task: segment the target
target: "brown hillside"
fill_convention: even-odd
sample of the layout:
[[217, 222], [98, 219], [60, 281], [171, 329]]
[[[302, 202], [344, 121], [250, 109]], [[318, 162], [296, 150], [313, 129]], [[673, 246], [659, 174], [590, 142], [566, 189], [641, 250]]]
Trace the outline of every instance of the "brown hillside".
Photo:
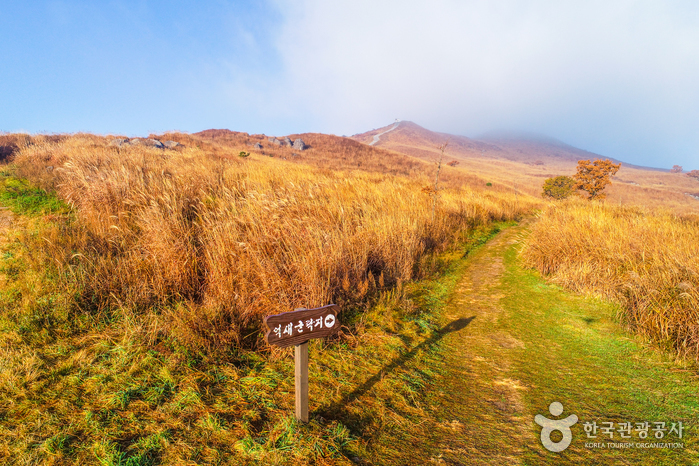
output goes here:
[[[287, 146], [277, 146], [268, 140], [269, 136], [222, 130], [211, 129], [188, 135], [193, 140], [189, 143], [194, 143], [198, 140], [227, 148], [273, 157], [277, 157], [291, 162], [308, 162], [325, 168], [340, 169], [357, 169], [385, 173], [411, 175], [415, 170], [420, 171], [424, 168], [421, 162], [403, 154], [372, 147], [347, 138], [316, 133], [293, 134], [288, 136], [292, 141], [301, 138], [307, 146], [305, 150], [297, 150]], [[251, 146], [258, 142], [263, 149], [255, 149]], [[281, 139], [285, 136], [277, 136]]]
[[10, 159], [21, 149], [30, 145], [38, 144], [44, 142], [58, 142], [68, 136], [64, 135], [36, 135], [32, 136], [24, 133], [0, 133], [0, 162]]
[[[309, 164], [330, 170], [360, 171], [398, 175], [421, 179], [427, 184], [432, 183], [436, 170], [436, 164], [432, 163], [428, 157], [418, 157], [392, 150], [367, 145], [350, 138], [314, 133], [290, 134], [290, 140], [301, 138], [307, 146], [306, 150], [300, 151], [287, 146], [277, 146], [268, 141], [269, 135], [230, 131], [226, 129], [210, 129], [193, 134], [171, 133], [150, 136], [163, 140], [173, 140], [188, 146], [195, 146], [222, 157], [236, 158], [241, 151], [248, 152], [254, 156], [258, 155], [281, 159], [289, 163]], [[449, 166], [443, 166], [440, 175], [440, 184], [451, 187], [466, 186], [484, 189], [487, 181], [483, 178], [467, 171], [457, 170]], [[503, 187], [495, 186], [488, 189], [492, 191], [503, 191]], [[263, 149], [253, 149], [254, 143], [259, 143]], [[279, 140], [285, 136], [276, 136]]]
[[[433, 154], [439, 153], [437, 146], [449, 140], [450, 153], [459, 156], [474, 156], [485, 151], [494, 152], [501, 152], [501, 149], [495, 146], [470, 139], [466, 137], [430, 131], [414, 123], [407, 121], [402, 121], [395, 130], [386, 133], [381, 136], [379, 141], [374, 147], [386, 148], [417, 157], [431, 159]], [[357, 141], [368, 144], [372, 141], [374, 136], [390, 129], [394, 125], [389, 125], [372, 131], [351, 137]]]
[[[481, 140], [431, 131], [411, 122], [403, 121], [395, 129], [380, 136], [379, 141], [372, 147], [386, 149], [430, 161], [438, 160], [439, 154], [438, 146], [448, 141], [447, 161], [455, 160], [459, 162], [455, 170], [469, 173], [506, 189], [514, 189], [539, 196], [544, 179], [549, 177], [574, 174], [578, 160], [602, 158], [609, 158], [573, 147], [553, 139], [539, 138], [495, 137]], [[685, 175], [652, 168], [640, 167], [622, 162], [622, 168], [613, 179], [613, 184], [608, 190], [610, 202], [651, 205], [662, 205], [682, 211], [699, 211], [699, 201], [688, 194], [699, 192], [699, 182]], [[351, 137], [357, 141], [367, 144], [373, 140], [373, 136], [390, 129], [393, 124]]]

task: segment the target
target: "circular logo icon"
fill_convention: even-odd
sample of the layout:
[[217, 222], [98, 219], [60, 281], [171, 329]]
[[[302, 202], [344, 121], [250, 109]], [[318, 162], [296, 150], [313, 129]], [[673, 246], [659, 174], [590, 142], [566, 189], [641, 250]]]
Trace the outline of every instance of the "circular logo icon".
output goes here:
[[[535, 422], [542, 427], [540, 439], [543, 445], [547, 450], [554, 452], [560, 452], [565, 450], [570, 444], [572, 440], [572, 433], [570, 427], [577, 423], [578, 418], [574, 413], [565, 418], [557, 420], [548, 418], [538, 413], [535, 417]], [[549, 413], [554, 416], [559, 416], [563, 413], [564, 409], [562, 404], [558, 402], [554, 402], [549, 405]], [[559, 431], [562, 435], [562, 439], [556, 443], [551, 440], [551, 435], [553, 431]]]

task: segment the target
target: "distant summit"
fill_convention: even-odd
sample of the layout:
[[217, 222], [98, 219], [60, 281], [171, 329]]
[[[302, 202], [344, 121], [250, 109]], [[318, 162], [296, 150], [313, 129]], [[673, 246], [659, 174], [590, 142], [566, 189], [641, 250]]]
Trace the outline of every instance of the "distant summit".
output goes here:
[[473, 151], [475, 153], [486, 149], [495, 150], [492, 146], [466, 137], [430, 131], [410, 121], [398, 121], [393, 124], [351, 137], [360, 142], [371, 144], [377, 135], [380, 139], [372, 145], [415, 155], [413, 148], [431, 151], [432, 148], [449, 141], [450, 148], [459, 152]]
[[[396, 120], [393, 124], [351, 137], [360, 142], [426, 159], [433, 159], [438, 152], [438, 146], [448, 141], [448, 154], [455, 159], [495, 159], [539, 165], [563, 164], [568, 165], [582, 159], [609, 159], [615, 162], [620, 162], [619, 160], [577, 148], [557, 139], [541, 134], [529, 132], [497, 131], [485, 133], [476, 138], [431, 131], [412, 122]], [[666, 170], [638, 166], [621, 161], [623, 166], [662, 171]]]

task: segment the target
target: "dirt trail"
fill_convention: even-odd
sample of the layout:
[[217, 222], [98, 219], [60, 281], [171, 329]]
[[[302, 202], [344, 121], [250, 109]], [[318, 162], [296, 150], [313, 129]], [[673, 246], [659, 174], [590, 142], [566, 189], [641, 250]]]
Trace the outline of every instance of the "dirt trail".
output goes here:
[[[427, 396], [431, 418], [409, 428], [405, 437], [410, 444], [397, 447], [404, 457], [378, 460], [376, 464], [516, 465], [521, 464], [699, 464], [698, 435], [672, 436], [667, 440], [684, 442], [678, 449], [611, 448], [593, 449], [587, 442], [626, 440], [616, 437], [587, 440], [582, 424], [593, 422], [681, 422], [694, 426], [699, 415], [696, 393], [698, 380], [693, 371], [667, 360], [663, 353], [649, 348], [618, 325], [614, 319], [615, 305], [594, 298], [572, 294], [545, 282], [534, 273], [523, 269], [517, 259], [517, 245], [527, 232], [526, 225], [520, 224], [502, 232], [467, 258], [464, 272], [451, 297], [444, 314], [446, 322], [442, 350], [444, 365]], [[551, 416], [546, 412], [553, 401], [562, 402], [565, 408], [564, 417], [575, 413], [579, 421], [572, 429], [573, 441], [562, 453], [553, 453], [544, 449], [540, 441], [541, 429], [533, 421], [537, 414]]]
[[372, 146], [379, 142], [380, 136], [381, 136], [387, 133], [396, 129], [400, 124], [399, 120], [389, 129], [385, 131], [373, 136], [373, 140], [368, 145]]
[[515, 242], [521, 227], [507, 229], [473, 255], [447, 309], [445, 317], [450, 321], [469, 318], [469, 325], [457, 332], [450, 333], [444, 339], [447, 346], [445, 376], [434, 384], [440, 391], [434, 394], [438, 410], [436, 423], [428, 428], [437, 452], [434, 461], [450, 464], [519, 464], [529, 419], [534, 414], [526, 412], [520, 394], [524, 388], [519, 381], [508, 378], [507, 374], [517, 350], [523, 347], [523, 343], [509, 333], [498, 328], [497, 323], [508, 316], [498, 301], [504, 296], [498, 288], [504, 272], [503, 256], [505, 250]]

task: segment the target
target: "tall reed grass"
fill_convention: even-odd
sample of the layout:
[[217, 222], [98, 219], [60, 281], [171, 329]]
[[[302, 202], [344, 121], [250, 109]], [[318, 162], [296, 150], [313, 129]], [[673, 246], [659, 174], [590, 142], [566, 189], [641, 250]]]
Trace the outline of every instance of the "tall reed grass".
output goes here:
[[141, 147], [111, 147], [103, 137], [82, 135], [55, 142], [47, 141], [22, 148], [16, 156], [18, 174], [55, 193], [73, 206], [74, 215], [46, 233], [42, 252], [60, 271], [66, 286], [73, 287], [77, 308], [97, 313], [121, 310], [134, 315], [151, 342], [170, 337], [198, 351], [215, 352], [242, 345], [255, 347], [259, 342], [262, 315], [338, 302], [347, 306], [361, 305], [376, 289], [392, 287], [425, 273], [425, 256], [453, 245], [463, 233], [477, 225], [493, 221], [513, 219], [535, 206], [536, 201], [501, 193], [476, 192], [465, 187], [441, 191], [436, 219], [431, 221], [431, 198], [421, 190], [430, 181], [377, 173], [337, 172], [260, 156], [241, 159], [220, 158], [193, 146], [173, 151]]
[[666, 212], [635, 207], [624, 207], [611, 204], [571, 200], [565, 203], [555, 204], [541, 212], [523, 249], [523, 255], [525, 262], [565, 287], [580, 291], [598, 293], [618, 301], [624, 306], [623, 320], [637, 332], [683, 356], [699, 357], [699, 216], [680, 216]]
[[32, 144], [48, 142], [58, 142], [66, 136], [58, 135], [36, 135], [32, 136], [25, 133], [6, 133], [0, 132], [0, 162], [3, 162], [12, 159], [13, 155], [21, 149]]

